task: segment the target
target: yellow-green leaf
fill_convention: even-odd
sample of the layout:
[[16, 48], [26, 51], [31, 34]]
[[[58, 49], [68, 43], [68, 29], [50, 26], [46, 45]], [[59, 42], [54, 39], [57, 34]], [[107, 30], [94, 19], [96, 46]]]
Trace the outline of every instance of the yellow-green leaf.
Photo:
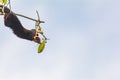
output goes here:
[[40, 53], [44, 50], [45, 44], [44, 40], [43, 43], [42, 41], [38, 48], [38, 53]]
[[4, 5], [6, 5], [8, 2], [8, 0], [0, 0], [0, 3]]

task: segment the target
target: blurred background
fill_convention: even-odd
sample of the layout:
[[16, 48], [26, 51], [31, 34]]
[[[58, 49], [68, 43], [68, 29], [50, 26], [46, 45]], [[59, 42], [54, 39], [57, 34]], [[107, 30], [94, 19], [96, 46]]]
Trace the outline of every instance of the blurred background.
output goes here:
[[[37, 53], [38, 44], [33, 42], [18, 38], [13, 33], [11, 29], [5, 27], [3, 20], [3, 16], [0, 16], [0, 53], [0, 80], [120, 80], [120, 23], [120, 9], [119, 0], [29, 0], [31, 1], [25, 0], [11, 0], [12, 10], [17, 13], [23, 14], [33, 18], [37, 18], [36, 9], [39, 12], [41, 20], [45, 21], [45, 23], [40, 25], [43, 29], [44, 33], [49, 39], [43, 52], [40, 54]], [[29, 20], [21, 17], [18, 17], [23, 25], [28, 29], [32, 29], [35, 28], [35, 22]]]

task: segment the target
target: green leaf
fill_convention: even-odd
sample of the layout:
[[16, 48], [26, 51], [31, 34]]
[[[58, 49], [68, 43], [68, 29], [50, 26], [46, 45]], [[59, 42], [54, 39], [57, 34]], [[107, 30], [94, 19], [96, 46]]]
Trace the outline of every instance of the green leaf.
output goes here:
[[38, 48], [38, 53], [40, 53], [44, 50], [45, 46], [45, 42], [44, 41], [42, 42], [41, 43]]
[[8, 2], [8, 0], [0, 0], [0, 3], [4, 5], [6, 5]]

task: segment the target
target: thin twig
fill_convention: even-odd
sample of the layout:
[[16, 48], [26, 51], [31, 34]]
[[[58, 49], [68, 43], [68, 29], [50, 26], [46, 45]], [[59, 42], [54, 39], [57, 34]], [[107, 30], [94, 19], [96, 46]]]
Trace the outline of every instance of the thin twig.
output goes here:
[[15, 13], [18, 17], [19, 16], [29, 19], [34, 21], [38, 21], [38, 20], [25, 16], [21, 14]]
[[38, 11], [36, 10], [37, 15], [38, 19], [39, 21], [40, 19], [40, 17]]
[[[25, 16], [21, 14], [15, 13], [18, 17], [19, 16], [29, 19], [33, 21], [38, 22], [40, 20], [38, 20]], [[40, 21], [41, 24], [42, 23], [46, 23], [44, 21]]]
[[11, 4], [10, 0], [9, 1], [8, 5], [9, 3], [10, 12], [11, 10]]

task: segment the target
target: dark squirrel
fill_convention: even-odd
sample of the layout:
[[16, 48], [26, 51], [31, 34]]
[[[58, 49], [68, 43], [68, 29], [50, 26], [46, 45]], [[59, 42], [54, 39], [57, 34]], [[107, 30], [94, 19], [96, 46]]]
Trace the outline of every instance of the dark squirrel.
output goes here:
[[4, 22], [5, 26], [6, 26], [12, 29], [14, 34], [19, 37], [23, 39], [26, 39], [31, 41], [35, 41], [35, 42], [40, 44], [40, 39], [41, 38], [37, 37], [34, 38], [35, 35], [36, 37], [36, 30], [34, 29], [29, 30], [23, 27], [23, 26], [17, 17], [14, 12], [10, 11], [10, 9], [6, 7], [5, 6], [3, 10], [3, 5], [0, 5], [0, 12], [3, 13], [4, 17]]

